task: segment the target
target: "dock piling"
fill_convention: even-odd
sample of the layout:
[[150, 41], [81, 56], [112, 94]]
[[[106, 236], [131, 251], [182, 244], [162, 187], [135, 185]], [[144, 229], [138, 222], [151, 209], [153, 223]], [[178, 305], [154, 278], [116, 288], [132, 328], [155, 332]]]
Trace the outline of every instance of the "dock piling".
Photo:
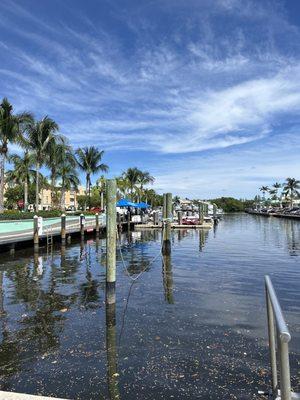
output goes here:
[[80, 217], [80, 229], [81, 237], [84, 237], [84, 233], [85, 229], [84, 230], [85, 224], [85, 218], [84, 214], [81, 214]]
[[171, 225], [173, 218], [172, 196], [172, 193], [167, 193], [165, 194], [164, 195], [164, 209], [165, 215], [164, 219], [163, 240], [163, 246], [162, 251], [164, 255], [170, 255], [171, 253]]
[[182, 225], [182, 211], [180, 211], [182, 210], [178, 211], [178, 225]]
[[34, 215], [33, 222], [33, 233], [34, 247], [34, 251], [38, 251], [39, 247], [39, 227], [38, 218], [40, 218], [36, 215]]
[[95, 215], [96, 222], [96, 226], [95, 231], [96, 229], [96, 235], [99, 235], [100, 228], [99, 221], [99, 215], [97, 212]]
[[166, 207], [167, 200], [166, 199], [166, 193], [164, 193], [163, 196], [163, 210], [162, 217], [163, 219], [167, 218]]
[[200, 201], [198, 208], [199, 206], [199, 224], [202, 225], [203, 225], [204, 221], [204, 204], [201, 202]]
[[117, 400], [120, 398], [118, 384], [118, 376], [117, 361], [118, 357], [117, 350], [117, 344], [116, 321], [116, 310], [115, 312], [116, 304], [106, 304], [106, 339], [107, 361], [107, 377], [109, 397], [112, 400]]
[[114, 304], [116, 299], [115, 292], [116, 270], [116, 236], [117, 232], [116, 219], [116, 182], [113, 178], [106, 181], [106, 254], [107, 252], [106, 261], [106, 298], [107, 304]]
[[214, 223], [217, 223], [218, 222], [217, 215], [217, 206], [214, 202], [213, 207], [213, 217]]
[[62, 245], [65, 245], [66, 243], [66, 216], [67, 215], [63, 214], [61, 216], [61, 237]]

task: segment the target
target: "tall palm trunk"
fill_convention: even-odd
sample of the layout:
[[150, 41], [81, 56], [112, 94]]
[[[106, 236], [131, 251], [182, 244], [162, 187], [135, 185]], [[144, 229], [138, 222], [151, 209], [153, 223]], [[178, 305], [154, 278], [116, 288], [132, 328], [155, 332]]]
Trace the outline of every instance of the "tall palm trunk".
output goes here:
[[28, 211], [28, 183], [27, 178], [24, 183], [24, 211]]
[[5, 180], [5, 159], [6, 155], [4, 151], [2, 150], [0, 154], [0, 213], [3, 213], [4, 211], [4, 198]]
[[36, 192], [35, 207], [35, 211], [38, 212], [39, 210], [39, 169], [40, 167], [38, 162], [36, 165]]
[[54, 208], [55, 206], [55, 194], [56, 178], [56, 172], [54, 168], [52, 168], [51, 175], [51, 208]]
[[91, 183], [89, 178], [88, 188], [89, 194], [89, 211], [91, 208]]
[[87, 208], [87, 204], [88, 192], [88, 188], [89, 190], [88, 186], [89, 178], [87, 173], [86, 178], [86, 184], [85, 199], [85, 204], [84, 209], [86, 212]]
[[63, 211], [64, 213], [65, 209], [65, 188], [64, 181], [62, 181], [61, 192], [60, 207], [62, 212]]

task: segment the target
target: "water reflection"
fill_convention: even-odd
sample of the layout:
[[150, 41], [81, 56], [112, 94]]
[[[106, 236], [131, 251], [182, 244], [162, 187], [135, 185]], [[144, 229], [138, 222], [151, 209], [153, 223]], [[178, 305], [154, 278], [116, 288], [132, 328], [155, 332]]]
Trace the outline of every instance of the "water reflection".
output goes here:
[[109, 399], [111, 400], [115, 400], [120, 398], [118, 383], [118, 378], [119, 376], [117, 362], [118, 355], [117, 354], [117, 344], [116, 321], [116, 304], [106, 304], [106, 338], [107, 360], [107, 376]]
[[165, 255], [163, 256], [162, 257], [162, 261], [163, 281], [165, 299], [168, 304], [174, 304], [173, 289], [173, 277], [172, 266], [171, 255]]
[[[292, 331], [292, 375], [296, 376], [297, 361], [299, 357], [300, 323], [299, 267], [298, 262], [300, 238], [298, 222], [245, 216], [227, 216], [219, 223], [217, 236], [212, 241], [213, 231], [184, 229], [173, 232], [174, 244], [171, 256], [159, 257], [148, 267], [161, 248], [161, 232], [157, 230], [121, 235], [122, 252], [130, 276], [124, 273], [119, 253], [117, 273], [117, 304], [112, 310], [105, 307], [105, 240], [101, 238], [86, 242], [79, 241], [67, 246], [54, 248], [52, 254], [36, 253], [31, 251], [16, 252], [15, 257], [3, 255], [0, 266], [0, 375], [3, 389], [35, 393], [43, 393], [58, 397], [86, 400], [127, 398], [167, 399], [180, 398], [184, 392], [187, 398], [242, 398], [246, 390], [250, 398], [257, 399], [257, 388], [265, 385], [268, 367], [266, 341], [263, 275], [270, 273]], [[146, 273], [133, 283], [132, 279], [145, 269]]]
[[205, 244], [207, 240], [209, 233], [209, 231], [205, 229], [204, 231], [204, 229], [200, 229], [199, 232], [199, 249], [201, 253], [204, 250]]

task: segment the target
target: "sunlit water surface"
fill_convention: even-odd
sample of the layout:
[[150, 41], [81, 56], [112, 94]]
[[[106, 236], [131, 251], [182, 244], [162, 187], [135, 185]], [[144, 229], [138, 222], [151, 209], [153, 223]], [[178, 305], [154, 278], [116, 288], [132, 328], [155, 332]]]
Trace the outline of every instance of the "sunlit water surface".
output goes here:
[[[1, 390], [48, 395], [70, 399], [236, 399], [256, 399], [258, 389], [267, 390], [269, 377], [264, 286], [264, 274], [270, 274], [292, 333], [291, 352], [291, 367], [294, 389], [298, 389], [298, 363], [300, 359], [300, 222], [244, 215], [225, 216], [215, 230], [205, 231], [182, 230], [173, 232], [172, 256], [163, 260], [159, 256], [161, 238], [159, 231], [135, 232], [121, 237], [125, 269], [118, 254], [116, 322], [107, 326], [105, 300], [105, 243], [103, 239], [71, 244], [61, 251], [59, 247], [51, 252], [41, 251], [39, 257], [34, 257], [31, 249], [16, 252], [15, 255], [2, 254], [0, 267], [1, 293], [0, 328], [1, 332], [0, 359]], [[133, 280], [141, 271], [145, 271], [137, 280]]]

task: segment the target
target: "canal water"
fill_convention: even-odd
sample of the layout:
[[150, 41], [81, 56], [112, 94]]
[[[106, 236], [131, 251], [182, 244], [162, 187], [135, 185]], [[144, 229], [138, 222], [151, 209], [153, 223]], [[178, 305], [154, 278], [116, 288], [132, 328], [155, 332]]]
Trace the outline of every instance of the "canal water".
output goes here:
[[0, 266], [0, 388], [4, 390], [82, 400], [113, 399], [258, 399], [257, 390], [267, 390], [270, 375], [268, 360], [265, 299], [263, 275], [270, 274], [292, 334], [291, 351], [291, 367], [294, 389], [299, 391], [300, 328], [300, 223], [295, 221], [246, 215], [226, 215], [216, 228], [209, 231], [182, 230], [173, 232], [171, 257], [162, 259], [159, 255], [161, 244], [160, 231], [124, 233], [120, 239], [123, 258], [118, 254], [116, 315], [107, 311], [105, 305], [105, 243], [104, 239], [73, 243], [64, 249], [42, 250], [39, 256], [33, 256], [32, 249], [18, 251], [14, 255], [2, 254]]

